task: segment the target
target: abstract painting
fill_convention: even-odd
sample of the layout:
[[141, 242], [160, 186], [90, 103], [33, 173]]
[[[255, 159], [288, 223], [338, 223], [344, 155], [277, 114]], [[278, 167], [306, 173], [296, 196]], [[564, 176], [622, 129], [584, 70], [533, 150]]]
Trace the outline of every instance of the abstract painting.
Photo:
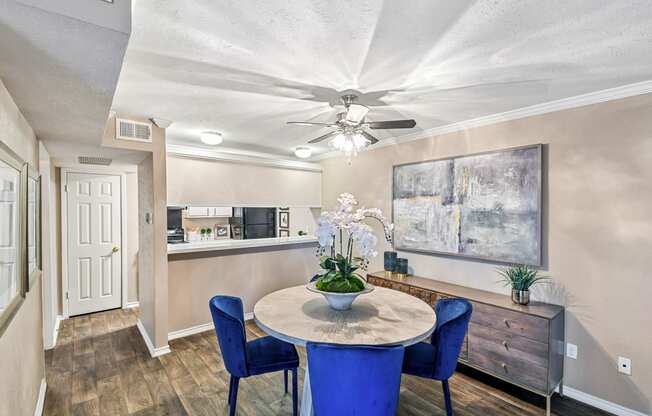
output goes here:
[[393, 166], [393, 199], [394, 245], [397, 250], [422, 252], [470, 257], [499, 262], [535, 265], [541, 265], [541, 145], [537, 145], [479, 154]]

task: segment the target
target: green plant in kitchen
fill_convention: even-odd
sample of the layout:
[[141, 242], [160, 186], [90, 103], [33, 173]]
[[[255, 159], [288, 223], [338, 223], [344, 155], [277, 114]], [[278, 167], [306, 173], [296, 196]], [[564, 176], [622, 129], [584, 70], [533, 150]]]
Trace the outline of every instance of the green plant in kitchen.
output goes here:
[[501, 276], [501, 280], [504, 285], [512, 288], [512, 300], [516, 303], [525, 305], [525, 304], [529, 303], [529, 289], [536, 284], [549, 280], [549, 277], [540, 275], [538, 270], [526, 265], [517, 265], [519, 264], [498, 269], [498, 272]]
[[[345, 293], [359, 292], [365, 290], [365, 281], [358, 271], [367, 267], [369, 263], [369, 259], [377, 255], [376, 247], [377, 239], [373, 230], [369, 225], [363, 222], [368, 219], [378, 220], [383, 227], [386, 240], [391, 243], [391, 234], [393, 226], [386, 221], [380, 209], [372, 208], [355, 208], [358, 204], [354, 196], [344, 192], [338, 199], [338, 205], [335, 210], [324, 212], [319, 216], [317, 234], [319, 241], [320, 266], [323, 270], [318, 276], [315, 286], [318, 290], [326, 292]], [[353, 256], [355, 250], [358, 256]]]

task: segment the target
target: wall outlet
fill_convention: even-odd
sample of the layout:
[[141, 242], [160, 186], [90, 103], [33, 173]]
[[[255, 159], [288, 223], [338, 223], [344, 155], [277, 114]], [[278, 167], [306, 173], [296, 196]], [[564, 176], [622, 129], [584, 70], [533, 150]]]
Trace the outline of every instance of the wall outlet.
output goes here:
[[631, 375], [631, 359], [624, 357], [618, 357], [618, 370], [619, 372], [627, 375]]
[[567, 343], [566, 353], [567, 357], [574, 359], [577, 359], [578, 353], [578, 349], [577, 345], [571, 343]]

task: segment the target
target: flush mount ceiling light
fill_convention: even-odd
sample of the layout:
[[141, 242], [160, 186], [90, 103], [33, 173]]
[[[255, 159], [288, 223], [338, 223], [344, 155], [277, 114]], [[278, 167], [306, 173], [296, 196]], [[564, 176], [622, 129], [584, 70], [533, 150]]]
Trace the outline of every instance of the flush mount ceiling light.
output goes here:
[[311, 157], [312, 153], [311, 149], [307, 147], [297, 147], [294, 152], [297, 157], [302, 158], [307, 158]]
[[201, 133], [200, 138], [203, 143], [210, 145], [217, 145], [221, 144], [223, 140], [222, 135], [221, 133], [217, 132], [206, 131]]

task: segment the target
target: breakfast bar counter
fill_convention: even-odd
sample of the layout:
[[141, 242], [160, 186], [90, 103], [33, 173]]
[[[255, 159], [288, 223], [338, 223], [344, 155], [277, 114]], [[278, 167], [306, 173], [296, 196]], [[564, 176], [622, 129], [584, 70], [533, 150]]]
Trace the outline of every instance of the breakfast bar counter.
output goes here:
[[269, 247], [282, 246], [300, 244], [309, 244], [316, 245], [318, 239], [313, 236], [293, 236], [289, 237], [284, 237], [266, 238], [243, 240], [245, 239], [228, 239], [205, 241], [201, 241], [173, 244], [168, 244], [168, 255], [177, 254], [239, 249], [248, 248]]

